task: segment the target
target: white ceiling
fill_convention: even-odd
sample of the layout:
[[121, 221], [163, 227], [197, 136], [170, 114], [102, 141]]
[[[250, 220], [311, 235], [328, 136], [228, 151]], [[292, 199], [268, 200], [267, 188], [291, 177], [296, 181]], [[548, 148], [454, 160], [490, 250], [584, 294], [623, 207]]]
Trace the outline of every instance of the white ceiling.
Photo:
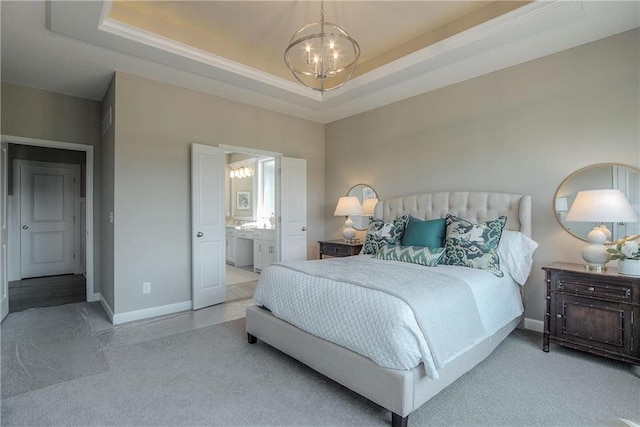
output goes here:
[[[1, 2], [2, 81], [14, 83], [96, 100], [102, 100], [114, 71], [129, 73], [277, 111], [322, 123], [330, 122], [426, 92], [635, 28], [640, 27], [640, 2], [612, 2], [572, 1], [531, 3], [461, 31], [444, 31], [468, 16], [482, 12], [478, 5], [463, 3], [446, 6], [440, 3], [418, 2], [402, 2], [345, 2], [347, 6], [326, 4], [327, 18], [342, 26], [356, 38], [364, 40], [387, 40], [389, 44], [370, 42], [379, 49], [363, 47], [363, 57], [368, 60], [386, 53], [388, 63], [369, 70], [353, 79], [340, 89], [323, 95], [302, 86], [276, 71], [278, 62], [259, 61], [251, 66], [238, 53], [217, 51], [215, 47], [195, 46], [108, 18], [111, 2], [86, 1], [56, 2], [33, 1]], [[263, 2], [284, 11], [286, 7], [306, 6], [302, 23], [296, 13], [284, 16], [280, 26], [275, 16], [267, 16], [268, 9], [256, 11], [254, 2], [245, 2], [245, 7], [254, 6], [245, 25], [258, 32], [248, 33], [247, 40], [261, 32], [267, 35], [258, 51], [279, 53], [285, 46], [268, 47], [284, 37], [286, 43], [295, 28], [316, 19], [312, 11], [319, 3], [300, 2]], [[208, 2], [194, 13], [201, 17], [206, 9], [217, 15], [217, 22], [240, 22], [241, 2]], [[387, 54], [390, 47], [416, 36], [436, 42], [397, 58]], [[421, 34], [417, 24], [421, 21], [406, 16], [422, 16], [428, 13], [436, 14], [425, 20], [425, 33]], [[384, 38], [369, 30], [384, 27]], [[198, 21], [192, 16], [194, 28], [207, 19]], [[430, 35], [444, 33], [445, 37], [434, 38]], [[242, 31], [242, 26], [235, 24], [230, 27]], [[328, 16], [333, 7], [337, 17]]]

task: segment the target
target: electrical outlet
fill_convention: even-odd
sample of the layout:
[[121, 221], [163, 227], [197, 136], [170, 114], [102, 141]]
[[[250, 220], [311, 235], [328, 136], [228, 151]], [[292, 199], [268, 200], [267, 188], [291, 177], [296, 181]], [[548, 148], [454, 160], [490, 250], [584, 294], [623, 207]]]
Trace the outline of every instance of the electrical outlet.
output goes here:
[[142, 291], [144, 294], [148, 294], [151, 293], [151, 282], [143, 282], [143, 286]]

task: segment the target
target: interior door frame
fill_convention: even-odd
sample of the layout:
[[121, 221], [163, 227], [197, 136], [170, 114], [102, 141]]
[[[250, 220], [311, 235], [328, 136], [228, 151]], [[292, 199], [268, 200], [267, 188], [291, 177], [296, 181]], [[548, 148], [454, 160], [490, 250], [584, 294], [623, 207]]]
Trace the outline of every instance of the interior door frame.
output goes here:
[[[1, 141], [12, 144], [62, 149], [85, 152], [86, 158], [85, 202], [85, 214], [86, 218], [85, 222], [86, 244], [85, 248], [86, 270], [86, 296], [88, 302], [100, 301], [100, 293], [95, 293], [94, 284], [95, 264], [94, 255], [94, 220], [93, 216], [94, 212], [94, 147], [90, 145], [17, 136], [7, 135], [2, 134]], [[4, 198], [8, 196], [6, 188], [2, 188], [0, 196]], [[5, 170], [1, 172], [6, 175], [7, 171]]]

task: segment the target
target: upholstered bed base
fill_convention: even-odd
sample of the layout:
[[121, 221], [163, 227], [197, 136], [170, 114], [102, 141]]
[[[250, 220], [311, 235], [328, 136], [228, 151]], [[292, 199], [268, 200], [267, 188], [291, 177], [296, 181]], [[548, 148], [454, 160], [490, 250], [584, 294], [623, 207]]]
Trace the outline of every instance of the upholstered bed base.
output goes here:
[[[247, 308], [246, 328], [249, 343], [257, 343], [257, 338], [287, 354], [335, 381], [378, 404], [392, 412], [392, 423], [394, 427], [406, 426], [409, 414], [486, 358], [520, 323], [520, 318], [514, 319], [494, 334], [461, 355], [438, 371], [440, 377], [437, 381], [427, 377], [422, 363], [412, 370], [398, 370], [380, 367], [369, 359], [342, 347], [312, 335], [274, 316], [267, 310], [255, 306]], [[449, 213], [473, 222], [481, 222], [496, 218], [501, 215], [507, 216], [506, 229], [519, 231], [531, 237], [531, 197], [526, 195], [482, 192], [439, 192], [406, 196], [377, 203], [374, 216], [387, 221], [405, 214], [422, 219], [444, 218]]]
[[487, 357], [518, 325], [521, 319], [515, 319], [497, 332], [438, 371], [440, 377], [437, 381], [427, 377], [422, 364], [411, 370], [398, 370], [380, 367], [369, 359], [342, 347], [307, 333], [292, 325], [275, 317], [268, 311], [257, 306], [247, 307], [246, 329], [251, 343], [257, 338], [287, 354], [322, 374], [387, 409], [393, 413], [393, 425], [406, 425], [408, 415]]

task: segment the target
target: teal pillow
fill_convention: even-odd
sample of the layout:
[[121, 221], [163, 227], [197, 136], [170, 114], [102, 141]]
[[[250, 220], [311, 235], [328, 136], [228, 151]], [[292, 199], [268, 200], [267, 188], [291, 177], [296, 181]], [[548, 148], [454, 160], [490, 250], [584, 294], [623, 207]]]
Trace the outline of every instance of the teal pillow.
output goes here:
[[445, 251], [444, 247], [437, 248], [410, 246], [384, 246], [375, 254], [374, 258], [380, 259], [397, 261], [413, 263], [431, 267], [435, 267]]
[[406, 226], [402, 241], [402, 246], [418, 246], [436, 248], [443, 247], [446, 229], [445, 219], [423, 220], [411, 216]]

